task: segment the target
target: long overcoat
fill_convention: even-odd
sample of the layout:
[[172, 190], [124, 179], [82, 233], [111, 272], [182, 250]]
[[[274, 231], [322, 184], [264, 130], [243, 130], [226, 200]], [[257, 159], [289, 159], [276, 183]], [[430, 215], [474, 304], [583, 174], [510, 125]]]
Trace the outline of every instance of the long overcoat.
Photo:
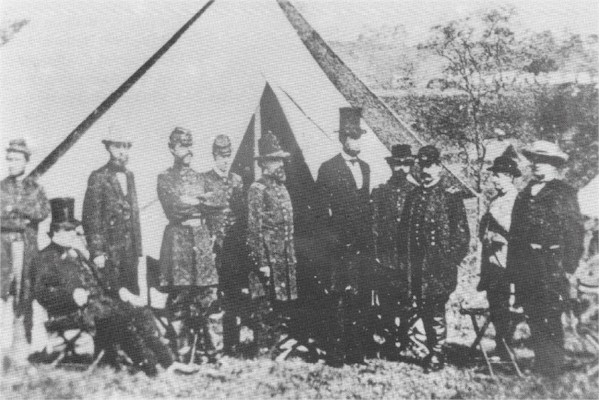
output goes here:
[[[428, 188], [421, 186], [414, 189], [407, 198], [401, 219], [402, 223], [399, 227], [399, 251], [408, 264], [412, 295], [419, 297], [425, 302], [445, 303], [457, 286], [457, 272], [458, 266], [467, 254], [469, 249], [470, 235], [464, 204], [459, 194], [449, 192], [443, 184], [439, 183]], [[415, 284], [420, 281], [420, 285]]]
[[[108, 258], [104, 273], [108, 280], [107, 284], [110, 291], [117, 291], [121, 287], [125, 287], [134, 293], [138, 293], [138, 259], [142, 254], [141, 228], [136, 188], [134, 176], [131, 171], [121, 169], [110, 162], [97, 170], [92, 172], [89, 178], [82, 211], [82, 222], [90, 252], [91, 259], [104, 254]], [[117, 177], [117, 172], [124, 172], [127, 180], [127, 194], [123, 189]]]
[[[329, 241], [332, 250], [328, 283], [333, 291], [342, 292], [349, 286], [357, 290], [364, 287], [365, 280], [369, 280], [370, 265], [373, 259], [372, 211], [370, 201], [370, 168], [367, 163], [359, 159], [358, 163], [362, 172], [363, 182], [362, 188], [358, 189], [354, 178], [342, 155], [338, 154], [320, 166], [316, 183], [318, 192], [316, 202], [318, 221], [325, 231], [325, 240]], [[350, 258], [356, 259], [357, 255], [363, 259], [363, 263], [343, 263]]]
[[[158, 176], [157, 189], [159, 199], [169, 223], [165, 228], [160, 253], [160, 273], [159, 277], [161, 286], [210, 286], [219, 284], [218, 272], [215, 264], [214, 241], [207, 223], [207, 214], [200, 204], [195, 206], [184, 202], [183, 197], [197, 197], [205, 194], [205, 180], [202, 174], [189, 167], [175, 166], [168, 169]], [[198, 220], [200, 225], [192, 226], [181, 224], [190, 219]]]
[[[32, 298], [32, 283], [35, 273], [31, 268], [31, 261], [38, 252], [37, 241], [39, 223], [48, 217], [50, 210], [49, 203], [41, 186], [37, 184], [34, 180], [29, 178], [19, 181], [12, 177], [8, 177], [0, 182], [1, 222], [1, 231], [0, 288], [0, 295], [3, 300], [7, 299], [10, 294], [15, 295], [16, 290], [11, 247], [14, 241], [22, 241], [24, 250], [22, 272], [20, 279], [21, 287], [18, 302], [28, 306]], [[16, 309], [20, 309], [18, 304]]]
[[[531, 195], [532, 182], [517, 196], [512, 215], [512, 223], [509, 235], [507, 270], [510, 281], [515, 283], [517, 301], [522, 302], [531, 297], [551, 293], [565, 297], [569, 288], [565, 273], [575, 273], [583, 250], [584, 229], [575, 190], [563, 181], [554, 180], [545, 184], [536, 196]], [[542, 249], [534, 249], [535, 245], [540, 245]], [[551, 299], [558, 299], [556, 295]]]
[[[270, 267], [270, 285], [265, 288], [265, 284], [255, 280], [250, 280], [252, 293], [255, 298], [264, 294], [278, 301], [290, 301], [298, 298], [296, 267], [297, 263], [294, 242], [294, 224], [292, 204], [290, 196], [284, 184], [277, 182], [271, 178], [264, 176], [250, 186], [248, 194], [248, 226], [247, 241], [251, 258], [257, 268], [264, 267]], [[273, 290], [269, 295], [269, 288]]]
[[231, 286], [244, 285], [243, 281], [244, 271], [239, 264], [245, 249], [245, 224], [244, 220], [247, 215], [247, 208], [242, 179], [239, 175], [230, 172], [225, 176], [220, 175], [214, 169], [203, 173], [204, 187], [207, 193], [211, 193], [213, 201], [217, 204], [228, 206], [223, 209], [216, 209], [207, 214], [207, 224], [211, 235], [215, 240], [216, 265], [219, 276], [220, 285]]
[[392, 285], [401, 291], [405, 291], [408, 279], [405, 264], [401, 264], [398, 249], [398, 227], [401, 222], [401, 216], [408, 193], [417, 186], [411, 182], [403, 175], [393, 176], [385, 183], [374, 189], [372, 194], [373, 220], [373, 231], [375, 239], [375, 255], [385, 269], [387, 278]]

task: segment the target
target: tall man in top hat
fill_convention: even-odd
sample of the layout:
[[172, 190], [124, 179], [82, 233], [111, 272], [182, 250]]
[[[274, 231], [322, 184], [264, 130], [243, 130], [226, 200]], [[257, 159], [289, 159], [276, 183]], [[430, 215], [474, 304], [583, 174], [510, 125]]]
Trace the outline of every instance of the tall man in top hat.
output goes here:
[[508, 358], [505, 341], [510, 340], [510, 316], [509, 305], [511, 289], [506, 274], [508, 247], [508, 233], [511, 227], [511, 219], [513, 208], [518, 192], [514, 184], [514, 179], [520, 177], [521, 173], [516, 162], [508, 156], [500, 156], [495, 159], [493, 164], [488, 170], [493, 173], [491, 180], [498, 194], [491, 201], [480, 223], [480, 239], [482, 243], [481, 278], [477, 287], [477, 291], [486, 291], [490, 310], [491, 320], [495, 328], [496, 351], [500, 357]]
[[340, 366], [345, 362], [350, 363], [363, 362], [365, 345], [361, 333], [361, 313], [368, 305], [369, 293], [364, 284], [368, 276], [373, 249], [372, 222], [372, 214], [370, 202], [370, 166], [358, 157], [360, 150], [360, 137], [366, 132], [360, 126], [361, 110], [353, 108], [340, 108], [340, 119], [339, 140], [343, 147], [342, 152], [320, 166], [316, 183], [319, 193], [318, 215], [328, 235], [333, 241], [336, 259], [331, 261], [331, 289], [335, 305], [335, 321], [331, 330], [332, 340], [331, 348], [328, 354], [328, 362], [333, 366]]
[[199, 308], [202, 319], [202, 331], [204, 336], [205, 352], [210, 358], [215, 357], [222, 348], [222, 320], [219, 316], [218, 299], [219, 276], [215, 262], [214, 243], [207, 221], [208, 213], [220, 209], [224, 209], [226, 205], [220, 206], [207, 198], [212, 197], [207, 192], [205, 186], [205, 176], [191, 168], [193, 138], [190, 130], [177, 126], [170, 134], [168, 146], [174, 160], [174, 165], [158, 175], [157, 190], [159, 199], [169, 223], [165, 228], [160, 253], [160, 285], [174, 295], [172, 301], [175, 306]]
[[[2, 337], [14, 343], [25, 343], [27, 337], [31, 336], [31, 303], [32, 299], [31, 288], [33, 278], [30, 266], [33, 258], [38, 250], [37, 246], [38, 224], [49, 216], [50, 207], [42, 187], [32, 179], [25, 176], [25, 172], [31, 153], [24, 139], [11, 140], [6, 151], [6, 159], [8, 170], [8, 176], [0, 182], [1, 224], [0, 295], [1, 314], [0, 318], [6, 328], [10, 328], [9, 334]], [[10, 344], [3, 344], [1, 348], [9, 348]]]
[[559, 179], [559, 169], [568, 161], [568, 156], [556, 144], [545, 141], [537, 141], [522, 153], [533, 163], [533, 179], [517, 196], [512, 215], [512, 223], [509, 234], [507, 269], [510, 281], [515, 285], [515, 303], [524, 307], [531, 331], [535, 356], [535, 366], [542, 374], [559, 375], [564, 359], [563, 343], [564, 335], [561, 319], [563, 301], [569, 297], [569, 284], [568, 277], [575, 272], [583, 250], [583, 241], [584, 231], [575, 189]]
[[155, 375], [157, 362], [167, 368], [173, 364], [174, 358], [170, 348], [162, 342], [152, 313], [148, 308], [136, 307], [106, 292], [104, 280], [88, 257], [89, 253], [82, 238], [77, 230], [80, 224], [74, 217], [74, 198], [55, 198], [50, 201], [52, 208], [52, 221], [50, 227], [51, 244], [41, 251], [34, 260], [37, 275], [35, 285], [35, 297], [51, 316], [65, 317], [81, 313], [87, 325], [96, 332], [94, 338], [96, 355], [102, 349], [106, 351], [106, 357], [115, 365], [117, 355], [114, 345], [118, 343], [138, 367], [150, 375]]
[[142, 248], [140, 219], [134, 174], [127, 167], [132, 142], [121, 133], [110, 130], [108, 136], [102, 141], [110, 157], [109, 162], [99, 169], [92, 172], [89, 178], [82, 211], [82, 223], [86, 235], [93, 263], [100, 268], [108, 278], [108, 286], [111, 291], [123, 287], [135, 294], [139, 295], [138, 276], [138, 270], [139, 259], [142, 255]]
[[410, 288], [411, 294], [417, 304], [417, 311], [424, 324], [429, 352], [425, 362], [427, 370], [438, 370], [444, 367], [444, 359], [442, 349], [446, 336], [445, 305], [457, 284], [457, 268], [469, 250], [470, 234], [464, 205], [460, 196], [447, 190], [441, 181], [443, 168], [441, 164], [439, 150], [429, 144], [419, 150], [417, 157], [420, 169], [421, 185], [413, 190], [406, 200], [399, 228], [399, 250], [408, 263]]
[[248, 194], [248, 234], [247, 241], [251, 257], [258, 271], [251, 272], [249, 283], [252, 298], [256, 300], [253, 323], [257, 336], [256, 340], [259, 346], [272, 346], [275, 339], [267, 337], [272, 328], [267, 321], [274, 311], [276, 316], [283, 312], [281, 309], [298, 298], [296, 266], [297, 262], [294, 243], [294, 219], [291, 198], [285, 185], [286, 177], [283, 161], [290, 157], [290, 153], [283, 151], [276, 136], [270, 130], [260, 138], [258, 143], [259, 151], [258, 161], [262, 171], [262, 176], [250, 186]]
[[214, 168], [203, 174], [205, 190], [213, 195], [215, 202], [227, 206], [223, 209], [216, 209], [207, 215], [207, 224], [211, 234], [215, 239], [214, 251], [216, 257], [215, 261], [219, 277], [219, 284], [224, 296], [224, 311], [223, 324], [224, 346], [225, 352], [232, 352], [239, 341], [239, 333], [237, 320], [243, 301], [241, 290], [247, 286], [247, 279], [240, 265], [241, 253], [245, 247], [243, 231], [241, 226], [242, 220], [247, 214], [242, 180], [240, 176], [229, 171], [232, 160], [231, 139], [225, 135], [218, 135], [213, 142], [212, 152], [215, 163]]
[[[392, 175], [387, 182], [374, 189], [372, 194], [374, 223], [373, 227], [375, 238], [375, 254], [378, 260], [385, 269], [385, 273], [382, 281], [378, 287], [378, 295], [383, 314], [387, 336], [385, 345], [387, 353], [392, 357], [396, 353], [395, 344], [398, 340], [403, 346], [408, 342], [401, 337], [408, 331], [404, 326], [408, 322], [407, 307], [411, 303], [407, 300], [408, 290], [408, 278], [405, 264], [401, 264], [398, 251], [398, 227], [405, 201], [410, 191], [418, 185], [415, 179], [410, 174], [414, 161], [410, 145], [392, 145], [392, 155], [386, 159], [392, 171]], [[396, 326], [396, 318], [400, 318], [400, 325]]]

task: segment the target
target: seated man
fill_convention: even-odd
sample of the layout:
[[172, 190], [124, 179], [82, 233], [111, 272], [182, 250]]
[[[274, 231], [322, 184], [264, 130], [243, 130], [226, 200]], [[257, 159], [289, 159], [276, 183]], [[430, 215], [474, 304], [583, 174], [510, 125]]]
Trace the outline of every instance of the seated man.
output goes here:
[[166, 368], [173, 366], [174, 357], [169, 347], [162, 343], [158, 329], [150, 309], [135, 307], [129, 303], [121, 301], [116, 294], [108, 294], [103, 288], [98, 272], [88, 258], [88, 253], [82, 238], [76, 230], [80, 223], [73, 218], [74, 198], [57, 198], [51, 200], [52, 220], [50, 227], [51, 244], [41, 251], [34, 261], [34, 267], [37, 275], [34, 290], [35, 297], [51, 316], [64, 316], [81, 310], [86, 323], [95, 330], [95, 353], [104, 348], [111, 364], [116, 364], [116, 343], [147, 375], [154, 375], [158, 372], [155, 364], [159, 363]]

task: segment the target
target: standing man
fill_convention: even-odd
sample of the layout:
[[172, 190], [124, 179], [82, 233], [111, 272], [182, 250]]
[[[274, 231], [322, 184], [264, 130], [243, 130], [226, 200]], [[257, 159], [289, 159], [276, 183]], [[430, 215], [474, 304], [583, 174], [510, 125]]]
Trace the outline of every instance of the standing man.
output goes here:
[[31, 268], [31, 262], [38, 250], [37, 246], [38, 224], [49, 216], [50, 207], [42, 187], [32, 179], [25, 176], [26, 167], [32, 153], [23, 139], [10, 140], [6, 153], [6, 159], [8, 170], [8, 176], [0, 182], [1, 204], [1, 226], [0, 293], [1, 316], [4, 326], [9, 329], [8, 335], [2, 336], [7, 339], [6, 345], [2, 344], [2, 355], [9, 348], [15, 349], [18, 345], [23, 345], [31, 335], [32, 321], [32, 315], [31, 310], [33, 277], [34, 273]]
[[[405, 201], [410, 191], [418, 185], [415, 179], [410, 174], [414, 161], [410, 145], [392, 145], [392, 155], [386, 159], [392, 171], [392, 175], [386, 183], [373, 190], [372, 196], [374, 216], [375, 255], [386, 271], [382, 281], [378, 287], [378, 295], [383, 315], [385, 329], [387, 334], [385, 345], [386, 354], [393, 358], [397, 353], [395, 344], [398, 340], [402, 346], [407, 346], [407, 341], [404, 337], [408, 330], [408, 325], [409, 316], [407, 307], [411, 304], [408, 297], [408, 277], [405, 264], [401, 264], [398, 249], [398, 230]], [[400, 318], [400, 325], [396, 326], [396, 318]]]
[[[290, 196], [285, 185], [286, 175], [283, 162], [291, 156], [288, 152], [283, 151], [276, 136], [270, 130], [260, 138], [258, 143], [259, 151], [258, 161], [262, 171], [262, 176], [250, 186], [248, 194], [248, 236], [247, 241], [251, 257], [257, 270], [250, 273], [250, 290], [252, 298], [258, 301], [253, 312], [254, 316], [255, 340], [260, 347], [272, 347], [274, 338], [269, 338], [269, 333], [274, 328], [267, 320], [278, 320], [285, 306], [298, 298], [295, 249], [294, 244], [294, 224], [292, 204]], [[270, 318], [274, 308], [276, 319]]]
[[171, 301], [174, 306], [185, 308], [192, 308], [200, 314], [201, 326], [193, 329], [202, 331], [207, 355], [212, 359], [222, 348], [222, 320], [219, 316], [218, 297], [219, 278], [213, 249], [214, 243], [207, 222], [208, 212], [218, 209], [218, 205], [212, 204], [206, 198], [211, 196], [205, 191], [205, 177], [191, 168], [193, 139], [191, 131], [177, 126], [170, 135], [168, 146], [174, 158], [174, 165], [158, 176], [157, 189], [159, 199], [169, 222], [165, 229], [160, 254], [160, 285], [167, 288], [174, 297]]
[[496, 353], [502, 358], [510, 358], [504, 343], [510, 340], [510, 317], [509, 304], [511, 289], [506, 273], [508, 246], [508, 233], [511, 227], [511, 219], [513, 208], [518, 192], [514, 184], [514, 179], [520, 177], [521, 173], [515, 161], [507, 156], [500, 156], [495, 159], [492, 167], [487, 169], [493, 173], [491, 180], [498, 194], [491, 201], [487, 211], [480, 223], [480, 238], [482, 245], [481, 279], [477, 287], [477, 291], [486, 291], [489, 305], [491, 320], [495, 328]]
[[233, 353], [239, 341], [239, 330], [237, 319], [243, 306], [242, 289], [247, 287], [247, 278], [240, 264], [240, 254], [245, 246], [241, 223], [246, 214], [246, 209], [242, 180], [240, 176], [229, 171], [232, 159], [231, 139], [225, 135], [219, 135], [214, 140], [212, 152], [216, 166], [211, 170], [203, 174], [205, 190], [212, 194], [217, 203], [225, 205], [225, 209], [218, 209], [207, 215], [207, 223], [211, 234], [215, 239], [214, 253], [216, 257], [215, 261], [219, 277], [219, 282], [223, 297], [225, 313], [223, 320], [224, 350], [228, 353]]
[[108, 292], [124, 287], [134, 294], [139, 295], [138, 276], [138, 270], [139, 259], [142, 255], [141, 228], [135, 182], [133, 173], [126, 167], [129, 160], [129, 153], [132, 143], [128, 138], [111, 130], [106, 138], [102, 141], [110, 156], [108, 163], [90, 175], [83, 205], [82, 222], [87, 239], [92, 260], [107, 278]]
[[370, 166], [358, 157], [360, 150], [360, 137], [366, 132], [360, 126], [361, 110], [353, 108], [340, 108], [340, 119], [339, 140], [343, 146], [342, 152], [324, 163], [320, 167], [316, 184], [319, 192], [319, 218], [323, 225], [327, 234], [333, 241], [335, 260], [331, 260], [331, 290], [335, 311], [331, 331], [332, 339], [331, 348], [328, 352], [328, 363], [332, 366], [340, 367], [345, 363], [362, 363], [364, 359], [364, 349], [367, 345], [362, 336], [362, 321], [361, 314], [370, 303], [370, 288], [366, 288], [364, 281], [369, 279], [370, 266], [373, 248], [372, 223], [372, 215], [370, 201]]
[[570, 186], [559, 179], [559, 168], [565, 165], [569, 157], [556, 144], [545, 141], [536, 141], [523, 153], [533, 164], [533, 179], [518, 196], [515, 202], [509, 238], [507, 267], [510, 281], [515, 285], [515, 303], [522, 306], [528, 318], [535, 355], [535, 368], [542, 373], [550, 375], [560, 375], [564, 359], [563, 345], [564, 335], [561, 319], [563, 303], [569, 296], [569, 279], [576, 269], [583, 250], [583, 238], [584, 234], [576, 191]]
[[408, 265], [411, 296], [416, 300], [418, 316], [423, 320], [429, 353], [424, 362], [427, 370], [441, 370], [445, 364], [442, 350], [446, 337], [445, 305], [457, 284], [457, 267], [468, 253], [470, 237], [465, 208], [462, 200], [458, 194], [450, 193], [440, 182], [443, 168], [441, 164], [439, 150], [432, 145], [421, 147], [417, 156], [420, 169], [421, 185], [411, 192], [406, 201], [399, 228], [399, 244], [400, 254], [405, 255]]

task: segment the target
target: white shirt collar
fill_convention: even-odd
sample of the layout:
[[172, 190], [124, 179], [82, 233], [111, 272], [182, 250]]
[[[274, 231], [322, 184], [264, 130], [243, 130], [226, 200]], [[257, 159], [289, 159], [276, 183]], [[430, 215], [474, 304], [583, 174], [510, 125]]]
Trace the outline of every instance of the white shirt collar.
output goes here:
[[348, 162], [352, 161], [353, 160], [358, 160], [358, 157], [354, 157], [347, 154], [346, 152], [342, 151], [341, 154], [345, 161]]

